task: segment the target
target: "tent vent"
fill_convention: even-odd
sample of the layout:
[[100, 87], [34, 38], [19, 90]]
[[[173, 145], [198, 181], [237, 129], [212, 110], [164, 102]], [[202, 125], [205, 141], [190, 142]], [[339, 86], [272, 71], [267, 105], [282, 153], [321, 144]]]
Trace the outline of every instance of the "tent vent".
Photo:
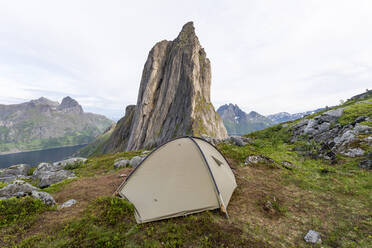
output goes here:
[[218, 166], [220, 166], [224, 163], [222, 162], [218, 159], [212, 155], [213, 160], [214, 159]]

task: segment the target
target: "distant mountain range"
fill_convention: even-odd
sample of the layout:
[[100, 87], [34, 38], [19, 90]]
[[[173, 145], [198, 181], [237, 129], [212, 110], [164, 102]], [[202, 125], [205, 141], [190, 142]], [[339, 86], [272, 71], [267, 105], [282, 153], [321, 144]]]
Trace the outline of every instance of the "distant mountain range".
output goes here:
[[226, 104], [218, 108], [217, 112], [221, 117], [229, 135], [242, 135], [259, 130], [264, 129], [274, 124], [270, 119], [254, 111], [249, 112], [248, 114], [243, 111], [235, 104], [231, 104]]
[[60, 104], [43, 97], [20, 104], [4, 105], [0, 105], [0, 153], [6, 153], [49, 148], [70, 145], [75, 145], [89, 143], [97, 136], [102, 133], [114, 123], [104, 116], [90, 113], [85, 113], [79, 103], [70, 97], [65, 97]]
[[248, 114], [239, 108], [238, 105], [230, 103], [231, 104], [225, 104], [218, 108], [217, 112], [221, 117], [223, 121], [229, 135], [242, 135], [259, 130], [261, 130], [273, 125], [285, 122], [299, 119], [307, 115], [311, 115], [325, 109], [321, 108], [315, 110], [303, 112], [292, 114], [286, 112], [282, 112], [266, 116], [260, 114], [254, 111], [249, 112]]
[[282, 112], [266, 116], [269, 119], [274, 123], [272, 124], [277, 124], [289, 121], [291, 121], [299, 119], [305, 116], [313, 114], [318, 112], [324, 110], [324, 108], [320, 108], [315, 110], [291, 114], [287, 112]]

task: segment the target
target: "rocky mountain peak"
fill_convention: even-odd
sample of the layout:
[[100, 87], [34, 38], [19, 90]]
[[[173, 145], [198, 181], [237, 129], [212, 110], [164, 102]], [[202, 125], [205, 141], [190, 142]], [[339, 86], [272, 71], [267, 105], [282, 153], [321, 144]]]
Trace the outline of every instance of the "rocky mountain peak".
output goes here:
[[176, 137], [188, 135], [200, 136], [204, 135], [221, 139], [227, 137], [227, 132], [220, 117], [216, 112], [210, 100], [211, 72], [210, 62], [195, 33], [195, 29], [192, 22], [185, 24], [175, 40], [158, 42], [151, 50], [144, 66], [136, 105], [128, 108], [125, 115], [117, 124], [105, 147], [104, 152], [109, 152], [127, 150], [136, 150], [144, 148], [152, 148]]
[[74, 99], [69, 96], [68, 96], [64, 98], [63, 99], [61, 103], [56, 109], [64, 112], [68, 112], [83, 113], [83, 110], [81, 105]]
[[252, 111], [248, 114], [241, 110], [238, 105], [230, 103], [220, 106], [217, 111], [221, 117], [227, 130], [229, 135], [242, 135], [258, 130], [263, 129], [271, 125], [272, 125], [271, 121], [265, 117], [254, 111]]
[[48, 99], [44, 97], [41, 97], [35, 100], [31, 100], [30, 103], [36, 105], [48, 105], [54, 107], [58, 106], [59, 104], [59, 103]]
[[175, 42], [177, 42], [185, 44], [190, 44], [195, 43], [195, 42], [199, 44], [198, 38], [196, 35], [194, 25], [192, 21], [186, 23], [183, 27], [177, 38], [176, 37]]

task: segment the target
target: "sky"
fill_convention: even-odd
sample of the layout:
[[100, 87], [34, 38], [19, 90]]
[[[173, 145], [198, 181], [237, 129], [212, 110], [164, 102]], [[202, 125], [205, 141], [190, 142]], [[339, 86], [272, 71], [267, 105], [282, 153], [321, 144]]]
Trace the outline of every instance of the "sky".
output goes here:
[[43, 0], [2, 0], [0, 7], [0, 104], [11, 104], [23, 102], [43, 96], [60, 102], [67, 95], [77, 99], [86, 111], [103, 114], [116, 120], [124, 115], [125, 106], [136, 102], [143, 67], [149, 51], [157, 41], [174, 40], [186, 22], [193, 21], [199, 40], [211, 61], [212, 71], [211, 100], [216, 109], [227, 102], [237, 104], [245, 111], [256, 111], [265, 115], [284, 111], [294, 113], [339, 104], [341, 100], [345, 100], [372, 87], [372, 0], [295, 0], [193, 1], [159, 0], [155, 1], [77, 0], [71, 1]]

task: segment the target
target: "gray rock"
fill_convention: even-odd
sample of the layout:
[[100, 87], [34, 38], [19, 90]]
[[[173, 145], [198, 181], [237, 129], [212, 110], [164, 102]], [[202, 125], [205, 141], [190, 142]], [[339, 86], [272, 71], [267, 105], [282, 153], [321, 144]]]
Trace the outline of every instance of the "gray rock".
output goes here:
[[304, 119], [300, 121], [292, 127], [292, 129], [297, 130], [302, 128], [306, 126], [307, 126], [307, 125], [309, 121], [308, 119]]
[[59, 209], [71, 207], [73, 205], [77, 203], [78, 202], [74, 199], [69, 199], [71, 200], [66, 201], [58, 207]]
[[19, 165], [14, 165], [2, 170], [0, 170], [0, 182], [10, 182], [14, 180], [23, 178], [27, 178], [27, 174], [31, 167], [30, 165], [24, 164], [17, 164]]
[[38, 186], [42, 188], [59, 182], [65, 179], [74, 178], [75, 174], [71, 171], [67, 170], [63, 170], [64, 166], [63, 164], [57, 164], [41, 163], [33, 173], [33, 178], [38, 180], [39, 181]]
[[37, 179], [39, 179], [39, 181], [38, 186], [41, 188], [47, 187], [51, 185], [62, 181], [66, 179], [75, 178], [75, 174], [73, 172], [66, 170], [60, 170], [58, 171], [49, 171], [43, 172], [38, 174]]
[[346, 156], [351, 157], [363, 156], [365, 151], [363, 149], [359, 148], [351, 148], [345, 151], [339, 152], [342, 154]]
[[32, 197], [38, 199], [42, 200], [45, 203], [43, 204], [50, 205], [54, 205], [56, 203], [54, 199], [50, 194], [46, 192], [36, 191], [32, 191], [31, 194]]
[[53, 166], [62, 166], [62, 168], [64, 168], [69, 165], [73, 165], [77, 163], [84, 163], [88, 160], [86, 158], [80, 157], [73, 157], [75, 158], [71, 158], [64, 160], [53, 163]]
[[285, 168], [291, 170], [300, 168], [298, 166], [288, 161], [282, 161], [281, 163]]
[[129, 165], [133, 168], [137, 167], [142, 161], [142, 160], [145, 158], [140, 156], [136, 156], [134, 157], [129, 161]]
[[357, 117], [357, 119], [355, 121], [355, 123], [359, 123], [367, 120], [369, 118], [366, 116], [361, 116]]
[[330, 110], [322, 114], [322, 115], [329, 116], [333, 117], [339, 119], [337, 118], [341, 117], [344, 111], [344, 108], [337, 108], [339, 109]]
[[18, 198], [19, 198], [27, 196], [28, 194], [24, 192], [18, 192], [14, 195]]
[[245, 165], [254, 164], [258, 164], [263, 163], [267, 164], [268, 163], [274, 163], [274, 159], [273, 161], [271, 158], [261, 155], [250, 155], [252, 156], [248, 156], [245, 160]]
[[126, 167], [130, 164], [130, 160], [126, 159], [124, 159], [122, 160], [116, 161], [114, 164], [114, 168], [119, 168]]
[[307, 234], [305, 235], [304, 239], [307, 243], [320, 244], [322, 242], [321, 238], [320, 233], [317, 232], [313, 230], [309, 230]]
[[321, 133], [328, 131], [330, 128], [330, 123], [326, 122], [322, 123], [320, 126], [319, 124], [318, 131]]
[[25, 194], [30, 194], [32, 191], [39, 190], [39, 189], [35, 187], [28, 183], [21, 180], [17, 180], [12, 183], [0, 189], [0, 197], [4, 197], [7, 198], [18, 195], [17, 194], [17, 193], [22, 192]]
[[233, 144], [239, 146], [244, 146], [248, 143], [244, 141], [243, 137], [237, 136], [231, 136], [230, 139]]
[[372, 168], [372, 159], [369, 159], [361, 161], [358, 165], [360, 168], [371, 170]]
[[305, 134], [307, 134], [311, 136], [315, 134], [317, 131], [316, 132], [315, 128], [318, 124], [316, 120], [314, 119], [310, 119], [308, 123], [303, 132]]
[[34, 177], [38, 177], [40, 173], [41, 174], [45, 172], [52, 172], [61, 170], [65, 167], [63, 165], [59, 164], [41, 163], [40, 163], [34, 171], [33, 174]]
[[366, 125], [362, 125], [358, 123], [357, 123], [354, 128], [355, 129], [353, 129], [355, 133], [368, 133], [370, 132], [372, 128]]
[[341, 137], [336, 137], [334, 140], [336, 147], [346, 146], [347, 145], [356, 140], [356, 136], [355, 132], [351, 130], [347, 130], [347, 131], [343, 133]]
[[364, 138], [362, 141], [366, 143], [367, 145], [372, 146], [372, 136], [367, 136], [369, 137]]

